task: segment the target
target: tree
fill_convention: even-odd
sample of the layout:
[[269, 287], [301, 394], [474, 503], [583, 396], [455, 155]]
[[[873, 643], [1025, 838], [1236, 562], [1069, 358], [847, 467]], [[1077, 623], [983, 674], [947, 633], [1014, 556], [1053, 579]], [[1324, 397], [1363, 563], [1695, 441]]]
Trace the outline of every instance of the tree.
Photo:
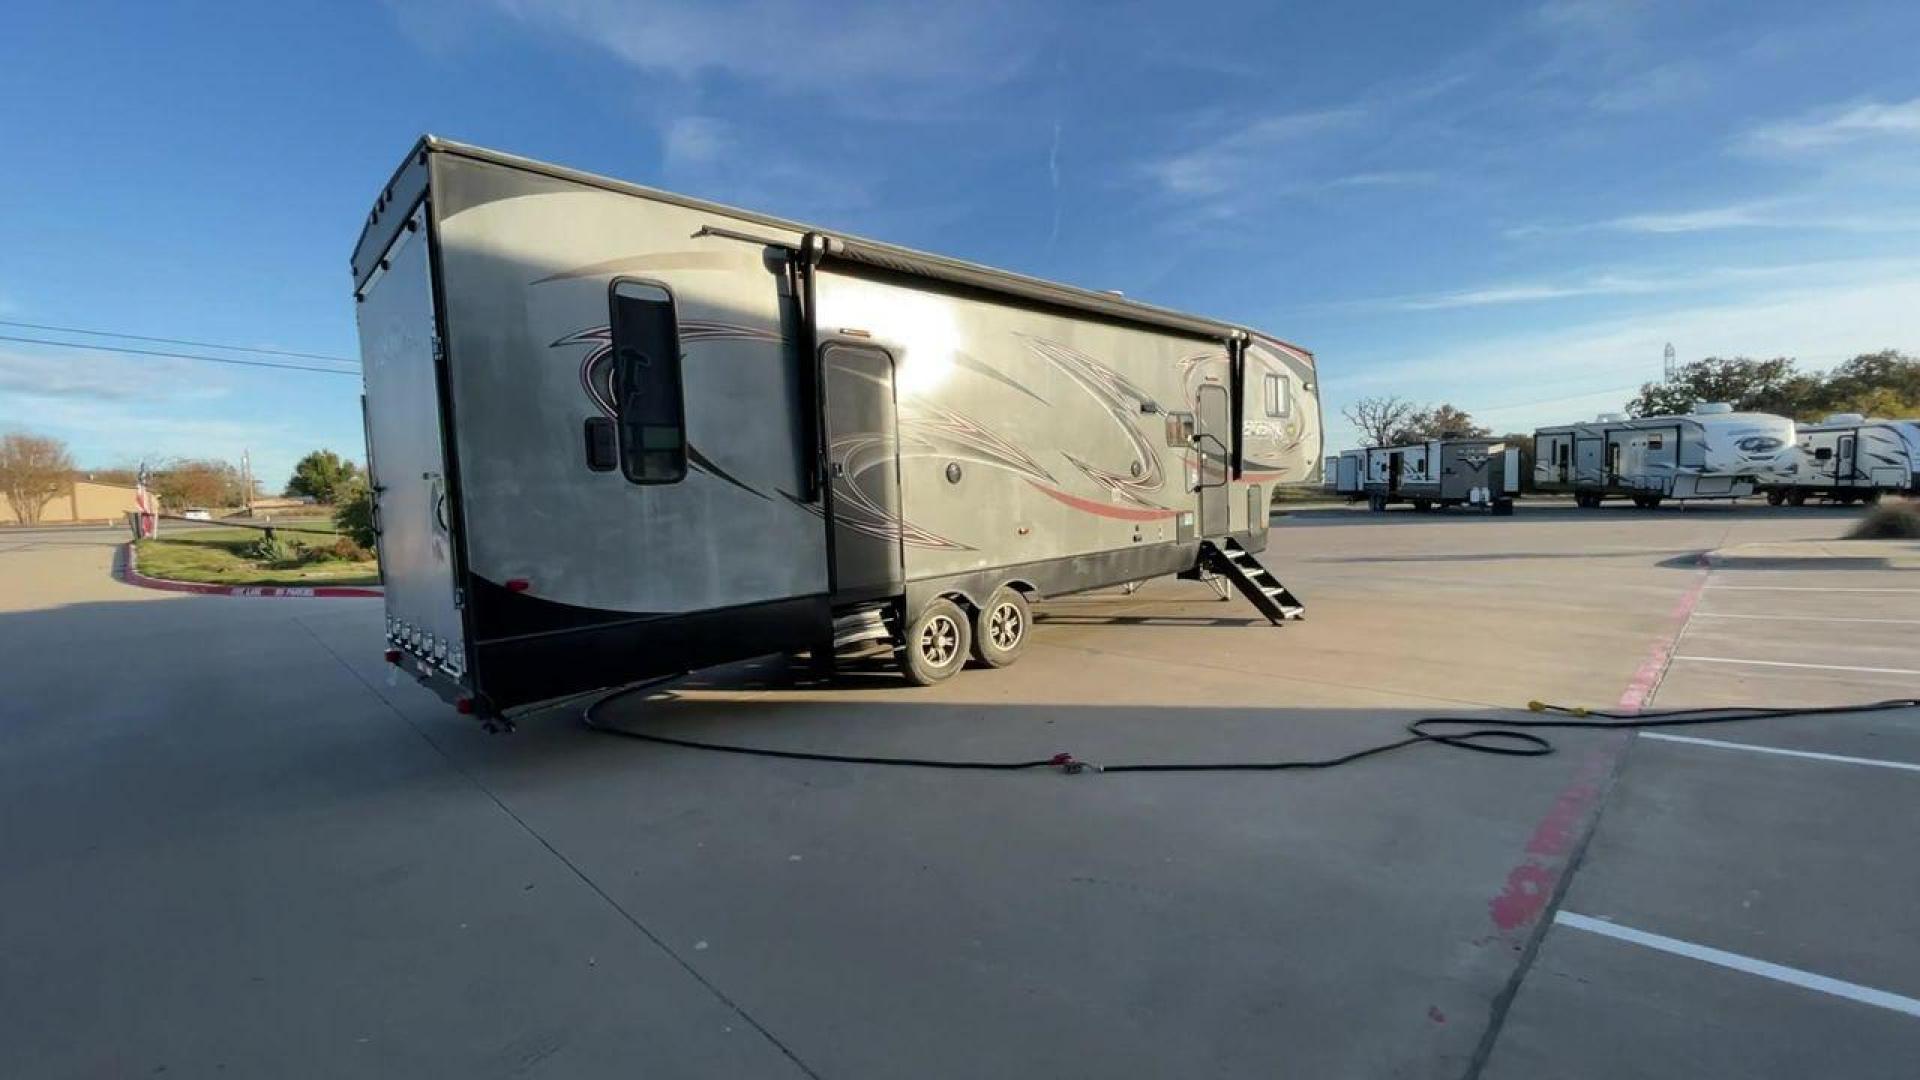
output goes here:
[[1910, 416], [1912, 403], [1920, 402], [1920, 361], [1891, 349], [1875, 353], [1858, 355], [1836, 366], [1825, 378], [1824, 393], [1818, 402], [1819, 408], [1829, 411], [1861, 412], [1880, 416]]
[[1342, 411], [1344, 417], [1361, 432], [1369, 446], [1389, 445], [1391, 435], [1414, 413], [1414, 404], [1394, 396], [1362, 398], [1344, 407]]
[[357, 480], [347, 485], [332, 517], [337, 529], [361, 548], [374, 551], [377, 541], [372, 494], [364, 480]]
[[1683, 365], [1670, 382], [1644, 384], [1636, 397], [1626, 405], [1628, 414], [1637, 417], [1688, 413], [1697, 403], [1725, 402], [1740, 410], [1795, 412], [1802, 403], [1790, 400], [1791, 394], [1808, 392], [1808, 386], [1800, 380], [1793, 360], [1784, 357], [1762, 360], [1740, 357], [1727, 358], [1711, 357]]
[[150, 488], [160, 501], [163, 509], [170, 511], [206, 507], [228, 507], [240, 505], [245, 497], [243, 481], [237, 468], [229, 463], [217, 460], [174, 459], [151, 471]]
[[1447, 437], [1484, 437], [1491, 434], [1491, 429], [1475, 423], [1467, 412], [1447, 402], [1415, 411], [1401, 424], [1390, 433], [1390, 442], [1394, 444], [1406, 444]]
[[359, 478], [359, 466], [330, 450], [323, 449], [310, 452], [297, 463], [286, 487], [286, 494], [309, 496], [321, 503], [332, 505], [337, 503], [348, 494], [348, 486]]
[[19, 522], [29, 524], [37, 522], [46, 503], [72, 486], [73, 463], [63, 442], [53, 438], [12, 431], [0, 438], [0, 487]]

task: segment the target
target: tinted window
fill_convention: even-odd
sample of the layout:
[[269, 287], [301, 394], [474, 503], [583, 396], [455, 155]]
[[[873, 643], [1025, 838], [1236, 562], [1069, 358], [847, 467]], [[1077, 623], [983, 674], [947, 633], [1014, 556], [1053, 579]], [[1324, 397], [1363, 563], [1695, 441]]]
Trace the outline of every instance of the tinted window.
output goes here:
[[615, 381], [618, 395], [619, 441], [622, 472], [635, 483], [672, 483], [684, 478], [686, 471], [686, 445], [681, 376], [681, 359], [672, 297], [665, 289], [651, 284], [624, 281], [614, 284], [610, 322]]
[[1277, 374], [1267, 374], [1265, 378], [1265, 412], [1270, 417], [1286, 417], [1290, 410], [1290, 383], [1284, 376]]

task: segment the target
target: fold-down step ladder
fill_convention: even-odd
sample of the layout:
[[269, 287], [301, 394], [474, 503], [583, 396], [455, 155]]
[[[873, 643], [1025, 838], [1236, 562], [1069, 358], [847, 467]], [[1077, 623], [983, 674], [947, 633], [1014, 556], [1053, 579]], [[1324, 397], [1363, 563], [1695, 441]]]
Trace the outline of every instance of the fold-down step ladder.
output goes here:
[[1247, 551], [1234, 539], [1227, 538], [1219, 541], [1203, 540], [1200, 548], [1201, 566], [1230, 580], [1246, 598], [1277, 627], [1287, 620], [1304, 619], [1304, 606], [1252, 553]]

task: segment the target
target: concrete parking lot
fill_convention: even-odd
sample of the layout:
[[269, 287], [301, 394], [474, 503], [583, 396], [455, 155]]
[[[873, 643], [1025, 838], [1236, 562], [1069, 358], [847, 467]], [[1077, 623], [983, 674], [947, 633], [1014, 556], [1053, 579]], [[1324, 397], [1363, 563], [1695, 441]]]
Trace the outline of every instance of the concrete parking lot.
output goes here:
[[[0, 532], [0, 868], [9, 892], [0, 934], [0, 1075], [678, 1076], [1282, 1075], [1319, 1076], [1909, 1075], [1920, 1044], [1920, 926], [1910, 824], [1920, 803], [1920, 726], [1915, 710], [1668, 732], [1714, 744], [1585, 731], [1555, 733], [1553, 757], [1514, 760], [1421, 746], [1322, 773], [1144, 775], [940, 774], [721, 756], [615, 740], [580, 727], [575, 706], [530, 716], [514, 736], [487, 736], [380, 662], [379, 601], [190, 597], [133, 589], [110, 576], [116, 533]], [[1575, 510], [1524, 506], [1515, 518], [1322, 510], [1278, 518], [1267, 561], [1310, 605], [1309, 621], [1277, 630], [1198, 584], [1171, 581], [1047, 603], [1033, 648], [1018, 666], [912, 691], [884, 673], [851, 672], [822, 685], [772, 659], [718, 670], [609, 710], [607, 720], [705, 739], [857, 753], [1026, 758], [1066, 749], [1089, 761], [1284, 759], [1333, 755], [1396, 737], [1415, 716], [1487, 714], [1534, 698], [1603, 707], [1859, 701], [1920, 693], [1920, 575], [1872, 561], [1702, 560], [1704, 552], [1838, 535], [1850, 512], [1746, 507]]]

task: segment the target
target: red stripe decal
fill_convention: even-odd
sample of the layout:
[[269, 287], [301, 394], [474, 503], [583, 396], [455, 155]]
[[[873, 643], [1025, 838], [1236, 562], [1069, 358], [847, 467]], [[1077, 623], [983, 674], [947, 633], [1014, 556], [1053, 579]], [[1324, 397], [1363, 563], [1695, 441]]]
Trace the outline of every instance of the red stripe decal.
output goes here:
[[1124, 508], [1074, 496], [1030, 480], [1030, 484], [1047, 495], [1073, 508], [1101, 516], [1132, 521], [1152, 521], [1176, 517], [1177, 511], [1166, 509]]

